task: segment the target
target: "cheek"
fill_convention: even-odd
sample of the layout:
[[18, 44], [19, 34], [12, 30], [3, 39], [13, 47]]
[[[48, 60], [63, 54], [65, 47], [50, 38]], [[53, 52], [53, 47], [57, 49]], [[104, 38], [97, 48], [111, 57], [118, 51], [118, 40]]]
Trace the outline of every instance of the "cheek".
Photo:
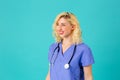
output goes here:
[[72, 30], [71, 27], [66, 27], [62, 29], [66, 31], [68, 32]]
[[57, 28], [56, 26], [55, 31], [58, 32], [59, 30], [58, 26]]
[[70, 27], [66, 26], [61, 29], [63, 30], [69, 30], [69, 28]]
[[56, 29], [55, 32], [58, 33], [60, 31]]
[[57, 29], [55, 31], [58, 35], [60, 30], [58, 29]]

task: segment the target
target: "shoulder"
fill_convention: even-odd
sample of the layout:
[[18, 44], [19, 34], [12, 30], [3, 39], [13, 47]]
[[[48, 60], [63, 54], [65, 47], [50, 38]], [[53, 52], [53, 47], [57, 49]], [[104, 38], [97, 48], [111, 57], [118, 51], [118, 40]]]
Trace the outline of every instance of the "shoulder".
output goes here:
[[58, 46], [56, 45], [59, 43], [56, 42], [52, 43], [51, 42], [50, 47]]
[[49, 47], [49, 50], [51, 50], [55, 48], [56, 46], [57, 48], [58, 43], [56, 42], [52, 43], [51, 43]]
[[82, 42], [82, 43], [77, 44], [77, 48], [80, 50], [84, 51], [87, 50], [92, 50], [90, 48], [86, 43]]

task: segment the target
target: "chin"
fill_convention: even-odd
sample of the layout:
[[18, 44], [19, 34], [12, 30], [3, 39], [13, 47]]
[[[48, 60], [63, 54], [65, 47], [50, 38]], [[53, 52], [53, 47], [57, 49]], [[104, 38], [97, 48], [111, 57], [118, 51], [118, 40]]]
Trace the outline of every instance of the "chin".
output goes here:
[[61, 39], [62, 38], [66, 37], [64, 35], [60, 35]]

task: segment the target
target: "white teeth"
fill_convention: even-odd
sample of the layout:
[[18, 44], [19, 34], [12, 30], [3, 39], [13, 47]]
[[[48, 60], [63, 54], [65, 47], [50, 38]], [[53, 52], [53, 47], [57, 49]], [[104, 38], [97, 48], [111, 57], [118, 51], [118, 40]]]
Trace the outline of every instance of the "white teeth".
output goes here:
[[62, 33], [64, 32], [59, 32]]
[[59, 32], [59, 34], [63, 34], [65, 32]]

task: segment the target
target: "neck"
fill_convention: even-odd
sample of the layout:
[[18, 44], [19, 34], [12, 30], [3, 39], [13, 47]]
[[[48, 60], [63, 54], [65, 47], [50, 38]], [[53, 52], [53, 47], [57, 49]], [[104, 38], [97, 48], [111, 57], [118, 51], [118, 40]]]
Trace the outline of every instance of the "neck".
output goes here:
[[64, 45], [69, 45], [73, 44], [72, 37], [70, 36], [66, 38], [63, 38], [62, 43]]

